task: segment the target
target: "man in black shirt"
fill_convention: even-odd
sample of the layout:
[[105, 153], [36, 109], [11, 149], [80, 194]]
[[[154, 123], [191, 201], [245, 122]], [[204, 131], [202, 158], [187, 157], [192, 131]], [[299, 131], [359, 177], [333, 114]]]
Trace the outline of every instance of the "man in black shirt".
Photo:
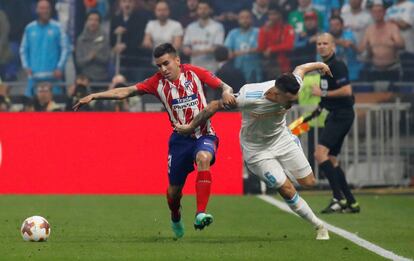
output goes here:
[[[132, 67], [146, 68], [151, 66], [152, 59], [151, 52], [141, 48], [141, 46], [144, 36], [145, 25], [149, 21], [150, 17], [142, 10], [138, 10], [135, 5], [135, 0], [120, 0], [119, 3], [120, 13], [112, 17], [110, 28], [110, 43], [115, 53], [121, 55], [121, 59], [120, 60], [122, 69], [121, 73], [127, 75], [128, 81], [138, 81], [142, 80], [146, 77], [142, 75], [137, 76], [133, 74], [140, 74], [134, 71], [133, 73], [124, 70], [125, 68], [129, 69]], [[117, 42], [118, 35], [119, 35], [121, 42]], [[135, 77], [139, 79], [134, 79]]]
[[347, 67], [343, 61], [338, 60], [335, 56], [335, 45], [333, 36], [327, 32], [317, 37], [317, 51], [325, 63], [330, 67], [333, 77], [325, 76], [321, 76], [320, 88], [315, 86], [312, 91], [313, 95], [320, 96], [321, 100], [319, 106], [328, 110], [329, 112], [325, 122], [325, 126], [315, 151], [315, 157], [321, 169], [327, 178], [333, 192], [333, 199], [327, 208], [321, 213], [348, 212], [356, 213], [360, 212], [360, 207], [353, 196], [346, 180], [344, 172], [339, 165], [337, 158], [344, 140], [352, 125], [355, 117], [353, 108], [354, 102], [354, 98], [349, 80]]

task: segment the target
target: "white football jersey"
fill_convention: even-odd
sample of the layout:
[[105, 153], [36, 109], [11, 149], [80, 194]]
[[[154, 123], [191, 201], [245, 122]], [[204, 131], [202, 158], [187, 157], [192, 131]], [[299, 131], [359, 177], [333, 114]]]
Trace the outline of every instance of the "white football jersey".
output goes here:
[[266, 99], [264, 95], [271, 87], [275, 86], [275, 80], [264, 82], [251, 84], [247, 84], [242, 87], [237, 95], [237, 105], [242, 114], [242, 125], [240, 133], [240, 137], [241, 145], [243, 150], [244, 160], [249, 161], [258, 151], [262, 151], [274, 148], [274, 146], [284, 134], [290, 134], [286, 125], [286, 113], [288, 109], [285, 105], [276, 103]]

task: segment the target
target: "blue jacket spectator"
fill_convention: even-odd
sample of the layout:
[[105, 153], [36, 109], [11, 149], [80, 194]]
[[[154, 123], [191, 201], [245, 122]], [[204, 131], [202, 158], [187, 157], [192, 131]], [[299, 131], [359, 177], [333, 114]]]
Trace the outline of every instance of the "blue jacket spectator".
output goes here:
[[258, 40], [258, 28], [252, 27], [252, 15], [248, 10], [244, 10], [239, 13], [238, 19], [240, 27], [235, 29], [231, 30], [225, 40], [225, 45], [230, 51], [230, 57], [234, 58], [234, 64], [235, 68], [241, 70], [245, 78], [248, 83], [255, 82], [262, 82], [262, 77], [261, 62], [259, 54], [257, 52]]
[[[28, 96], [33, 96], [35, 92], [34, 89], [35, 84], [40, 81], [54, 81], [62, 79], [66, 61], [71, 50], [68, 40], [59, 23], [54, 20], [50, 19], [51, 11], [51, 7], [49, 2], [45, 0], [40, 0], [37, 5], [38, 20], [32, 22], [26, 26], [20, 49], [20, 54], [23, 68], [26, 70], [29, 79], [27, 89], [25, 94]], [[53, 94], [63, 94], [63, 88], [53, 87]]]

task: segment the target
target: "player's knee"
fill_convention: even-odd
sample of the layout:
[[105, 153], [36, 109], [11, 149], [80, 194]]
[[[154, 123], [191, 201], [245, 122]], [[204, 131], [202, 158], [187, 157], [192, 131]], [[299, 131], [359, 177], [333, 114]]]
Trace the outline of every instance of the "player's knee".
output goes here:
[[196, 158], [196, 162], [199, 167], [205, 167], [210, 166], [210, 164], [211, 158], [212, 158], [210, 153], [206, 152], [204, 152], [200, 151], [199, 153], [198, 151]]
[[182, 191], [182, 187], [178, 186], [169, 186], [167, 191], [169, 198], [173, 198], [174, 199], [181, 196], [182, 192], [180, 191]]

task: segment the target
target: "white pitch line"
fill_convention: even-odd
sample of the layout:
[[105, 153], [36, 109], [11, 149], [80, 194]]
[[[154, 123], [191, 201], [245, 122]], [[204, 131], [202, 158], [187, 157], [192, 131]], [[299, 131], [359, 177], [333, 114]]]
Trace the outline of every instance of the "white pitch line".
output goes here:
[[[412, 259], [400, 256], [388, 250], [384, 249], [379, 246], [372, 243], [352, 233], [323, 221], [328, 229], [330, 231], [362, 247], [383, 257], [388, 259], [402, 261], [412, 261]], [[284, 211], [296, 215], [285, 203], [270, 196], [266, 195], [259, 195], [257, 197], [270, 204], [275, 206]]]

